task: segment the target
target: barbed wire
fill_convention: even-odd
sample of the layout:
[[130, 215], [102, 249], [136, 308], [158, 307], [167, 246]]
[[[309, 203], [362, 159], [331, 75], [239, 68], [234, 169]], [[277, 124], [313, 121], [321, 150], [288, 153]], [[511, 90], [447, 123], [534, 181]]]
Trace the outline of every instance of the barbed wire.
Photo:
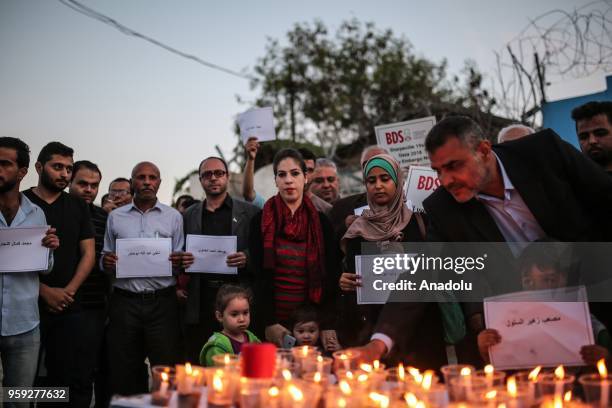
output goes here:
[[495, 92], [499, 107], [505, 116], [533, 123], [535, 119], [535, 114], [546, 99], [546, 87], [552, 83], [573, 79], [583, 78], [598, 72], [612, 72], [612, 0], [596, 0], [570, 11], [555, 9], [536, 17], [514, 38], [501, 49], [495, 53], [497, 62]]

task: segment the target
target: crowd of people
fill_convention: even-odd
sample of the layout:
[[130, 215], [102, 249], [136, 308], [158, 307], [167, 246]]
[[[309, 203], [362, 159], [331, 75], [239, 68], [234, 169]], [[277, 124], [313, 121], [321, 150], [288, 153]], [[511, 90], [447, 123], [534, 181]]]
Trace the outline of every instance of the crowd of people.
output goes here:
[[[488, 347], [503, 341], [495, 331], [485, 328], [481, 305], [452, 302], [389, 302], [383, 305], [359, 305], [355, 294], [362, 281], [356, 273], [355, 257], [362, 253], [362, 243], [475, 242], [530, 242], [546, 239], [568, 242], [612, 242], [612, 102], [592, 102], [573, 110], [581, 153], [550, 130], [535, 131], [522, 125], [502, 129], [498, 143], [493, 145], [473, 120], [463, 116], [448, 116], [433, 127], [424, 144], [442, 185], [424, 201], [425, 213], [415, 213], [405, 204], [405, 171], [391, 154], [379, 145], [366, 147], [360, 157], [365, 192], [341, 198], [338, 172], [334, 162], [303, 149], [283, 149], [274, 156], [273, 169], [277, 193], [266, 201], [254, 188], [254, 164], [260, 143], [254, 138], [247, 142], [242, 196], [233, 197], [228, 193], [229, 169], [222, 157], [206, 157], [198, 166], [199, 179], [206, 196], [201, 201], [189, 196], [178, 197], [173, 208], [160, 202], [157, 195], [163, 177], [154, 162], [137, 162], [129, 177], [113, 179], [99, 206], [93, 204], [101, 187], [102, 171], [91, 160], [74, 161], [75, 151], [59, 142], [45, 144], [35, 162], [38, 184], [23, 191], [20, 185], [30, 165], [28, 144], [13, 137], [0, 137], [0, 228], [50, 225], [41, 245], [51, 249], [48, 270], [0, 274], [1, 325], [0, 346], [4, 386], [69, 386], [71, 406], [90, 406], [94, 389], [96, 406], [108, 406], [111, 395], [147, 393], [149, 366], [186, 362], [209, 365], [217, 353], [238, 353], [245, 342], [271, 341], [280, 347], [315, 345], [324, 353], [357, 347], [364, 359], [402, 361], [417, 367], [437, 369], [452, 360], [484, 365]], [[117, 278], [117, 238], [170, 238], [173, 276]], [[237, 268], [237, 274], [185, 273], [196, 258], [185, 249], [186, 234], [236, 237], [236, 252], [227, 256], [226, 265]], [[609, 334], [583, 350], [585, 364], [610, 354]], [[541, 289], [533, 275], [551, 263], [537, 260], [523, 267], [524, 289]], [[605, 303], [592, 310], [601, 333], [610, 323], [610, 309]]]

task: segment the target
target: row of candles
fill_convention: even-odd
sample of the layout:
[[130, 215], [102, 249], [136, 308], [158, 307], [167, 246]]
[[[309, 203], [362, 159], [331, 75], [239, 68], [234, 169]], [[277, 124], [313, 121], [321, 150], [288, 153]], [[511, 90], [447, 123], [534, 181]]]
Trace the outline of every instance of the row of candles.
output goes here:
[[[388, 369], [378, 361], [362, 365], [358, 351], [341, 351], [334, 353], [334, 358], [324, 357], [314, 348], [306, 346], [285, 350], [278, 350], [271, 344], [250, 344], [244, 346], [242, 356], [225, 354], [214, 357], [215, 367], [200, 367], [187, 364], [174, 367], [154, 366], [152, 401], [155, 405], [168, 406], [174, 392], [177, 406], [183, 408], [208, 407], [215, 408], [239, 406], [243, 408], [360, 407], [410, 407], [414, 408], [447, 407], [525, 408], [530, 407], [553, 408], [611, 407], [610, 394], [612, 382], [603, 360], [598, 363], [599, 374], [585, 374], [578, 379], [584, 391], [585, 404], [572, 396], [576, 376], [565, 372], [561, 365], [552, 372], [543, 372], [541, 367], [509, 376], [489, 365], [480, 371], [469, 365], [448, 365], [441, 368], [444, 384], [440, 382], [433, 370], [421, 371], [413, 367], [396, 366]], [[335, 376], [331, 375], [334, 360], [336, 360]], [[207, 398], [201, 399], [205, 385]]]

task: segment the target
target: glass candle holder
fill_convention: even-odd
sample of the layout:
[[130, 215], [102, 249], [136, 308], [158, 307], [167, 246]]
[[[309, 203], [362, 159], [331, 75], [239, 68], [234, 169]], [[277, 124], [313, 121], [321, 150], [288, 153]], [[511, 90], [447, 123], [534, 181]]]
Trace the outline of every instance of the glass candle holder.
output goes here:
[[281, 406], [284, 408], [308, 408], [317, 406], [321, 397], [322, 389], [320, 385], [299, 380], [294, 380], [296, 381], [287, 382], [281, 391]]
[[212, 357], [213, 362], [213, 366], [216, 367], [230, 369], [237, 371], [240, 371], [240, 359], [239, 355], [231, 354], [228, 353], [224, 354], [219, 354]]
[[158, 406], [167, 406], [172, 395], [175, 379], [176, 381], [174, 368], [167, 366], [157, 366], [152, 369], [152, 377], [151, 400], [152, 404]]
[[471, 365], [459, 364], [453, 364], [449, 365], [441, 366], [440, 370], [443, 376], [445, 384], [450, 384], [450, 379], [461, 376], [461, 371], [465, 369], [469, 369], [471, 374], [475, 374], [475, 367]]
[[612, 406], [612, 375], [602, 376], [599, 374], [588, 374], [580, 376], [579, 383], [580, 383], [584, 392], [585, 401], [595, 406], [604, 407], [608, 407]]
[[268, 390], [272, 385], [272, 379], [262, 379], [241, 377], [239, 383], [239, 394], [240, 408], [257, 408], [265, 406], [262, 400], [262, 391]]
[[179, 395], [187, 395], [195, 392], [199, 392], [200, 388], [204, 386], [205, 382], [205, 377], [204, 373], [207, 368], [187, 363], [184, 365], [175, 365], [176, 375], [176, 388]]
[[327, 408], [335, 408], [358, 407], [365, 406], [365, 397], [366, 393], [356, 390], [343, 390], [338, 384], [333, 386], [329, 386], [325, 392], [324, 396], [325, 406]]
[[208, 407], [213, 408], [228, 408], [232, 406], [236, 397], [237, 387], [239, 387], [240, 377], [233, 369], [226, 369], [211, 367], [206, 370], [207, 395]]
[[352, 370], [357, 370], [359, 365], [359, 360], [361, 357], [361, 352], [354, 350], [340, 350], [333, 353], [333, 357], [338, 367], [347, 371]]
[[487, 384], [485, 380], [481, 378], [477, 378], [474, 376], [460, 376], [450, 379], [450, 385], [451, 395], [455, 401], [468, 402], [473, 401], [477, 395], [487, 392]]
[[302, 380], [310, 383], [314, 383], [320, 385], [324, 390], [332, 383], [332, 379], [331, 374], [327, 373], [315, 372], [303, 373]]
[[488, 388], [494, 388], [503, 387], [505, 382], [506, 374], [504, 371], [494, 371], [490, 373], [487, 373], [482, 370], [478, 370], [475, 374], [476, 377], [485, 379]]
[[308, 357], [301, 360], [301, 373], [302, 377], [305, 373], [318, 372], [327, 374], [331, 374], [332, 369], [333, 359], [329, 357], [323, 357], [319, 355], [315, 357]]
[[561, 380], [551, 373], [540, 375], [536, 386], [538, 395], [542, 397], [549, 396], [560, 396], [562, 399], [567, 392], [572, 390], [575, 379], [575, 375], [565, 375]]
[[427, 407], [446, 407], [449, 403], [449, 395], [447, 387], [445, 385], [436, 383], [431, 386], [428, 390], [421, 390], [417, 396], [426, 403]]

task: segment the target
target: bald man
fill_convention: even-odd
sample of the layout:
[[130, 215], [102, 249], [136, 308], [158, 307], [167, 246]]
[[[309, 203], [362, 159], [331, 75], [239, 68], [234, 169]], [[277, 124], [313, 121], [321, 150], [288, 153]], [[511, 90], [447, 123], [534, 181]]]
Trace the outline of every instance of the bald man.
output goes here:
[[[159, 202], [157, 195], [161, 182], [160, 172], [156, 165], [150, 162], [141, 162], [134, 167], [131, 177], [131, 186], [134, 193], [133, 202], [112, 211], [108, 217], [101, 263], [105, 271], [114, 276], [113, 291], [109, 304], [109, 324], [107, 336], [110, 372], [110, 386], [113, 394], [129, 395], [148, 392], [146, 371], [142, 367], [147, 356], [151, 365], [173, 365], [181, 359], [178, 305], [175, 293], [176, 280], [175, 276], [182, 261], [182, 250], [184, 242], [182, 216], [177, 210]], [[173, 267], [173, 275], [166, 277], [146, 277], [147, 270], [129, 271], [133, 275], [145, 277], [116, 279], [116, 267], [118, 259], [116, 252], [116, 240], [126, 238], [171, 238], [172, 252], [169, 260]]]

